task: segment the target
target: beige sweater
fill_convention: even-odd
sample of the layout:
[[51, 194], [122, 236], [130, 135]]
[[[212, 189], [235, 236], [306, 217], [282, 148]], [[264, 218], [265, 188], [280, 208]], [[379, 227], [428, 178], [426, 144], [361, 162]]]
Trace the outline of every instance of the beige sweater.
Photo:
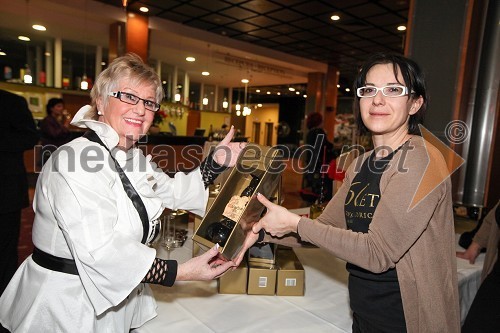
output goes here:
[[[316, 220], [301, 218], [297, 228], [301, 240], [310, 242], [331, 252], [338, 257], [375, 273], [384, 271], [396, 266], [408, 332], [428, 332], [451, 333], [460, 331], [459, 299], [458, 294], [455, 251], [455, 237], [451, 193], [451, 184], [444, 158], [438, 150], [420, 137], [413, 137], [410, 142], [410, 150], [398, 151], [382, 176], [380, 182], [381, 197], [370, 225], [368, 233], [357, 233], [346, 229], [344, 210], [344, 203], [349, 192], [352, 180], [369, 153], [365, 154], [354, 161], [348, 171], [343, 185], [329, 203], [320, 217]], [[266, 234], [264, 241], [275, 242], [292, 246], [300, 244], [297, 238], [292, 236], [277, 240]], [[409, 207], [420, 183], [427, 196], [417, 195], [422, 200], [409, 211]], [[428, 173], [423, 176], [429, 164]], [[439, 183], [440, 178], [445, 180]]]

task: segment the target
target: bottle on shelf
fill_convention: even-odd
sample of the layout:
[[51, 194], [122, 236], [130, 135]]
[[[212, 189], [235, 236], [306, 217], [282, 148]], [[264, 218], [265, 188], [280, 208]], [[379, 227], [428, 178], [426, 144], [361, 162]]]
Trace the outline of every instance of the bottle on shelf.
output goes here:
[[[224, 215], [232, 216], [231, 212], [237, 214], [234, 210], [239, 210], [244, 209], [249, 199], [253, 194], [260, 180], [258, 176], [251, 174], [252, 178], [249, 185], [241, 192], [240, 196], [234, 196], [226, 206], [224, 210], [224, 214], [221, 220], [210, 224], [207, 229], [205, 238], [209, 240], [213, 243], [218, 243], [221, 247], [225, 246], [226, 242], [230, 235], [237, 222], [230, 218]], [[245, 203], [241, 206], [234, 205], [235, 201], [237, 202], [239, 201]], [[240, 198], [247, 198], [247, 200], [240, 201]]]

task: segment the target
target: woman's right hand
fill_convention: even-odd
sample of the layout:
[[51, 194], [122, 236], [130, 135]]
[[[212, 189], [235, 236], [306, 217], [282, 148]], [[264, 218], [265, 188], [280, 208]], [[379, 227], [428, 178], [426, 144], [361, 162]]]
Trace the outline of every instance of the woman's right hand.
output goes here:
[[184, 263], [180, 264], [178, 267], [176, 281], [201, 281], [214, 279], [220, 276], [232, 267], [238, 266], [232, 261], [226, 261], [220, 254], [218, 250], [219, 247], [217, 243], [216, 245], [202, 255], [193, 258]]
[[480, 253], [481, 249], [481, 246], [477, 243], [473, 241], [470, 245], [465, 252], [461, 251], [457, 251], [456, 253], [456, 257], [468, 260], [470, 264], [473, 264]]

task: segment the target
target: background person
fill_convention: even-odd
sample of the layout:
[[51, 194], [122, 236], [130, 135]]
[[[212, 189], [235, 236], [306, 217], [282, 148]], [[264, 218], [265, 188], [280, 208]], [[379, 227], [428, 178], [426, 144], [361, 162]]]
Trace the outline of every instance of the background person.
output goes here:
[[179, 172], [172, 179], [160, 170], [134, 144], [148, 131], [163, 95], [162, 84], [155, 70], [144, 64], [137, 55], [129, 54], [114, 60], [99, 76], [91, 92], [92, 105], [81, 107], [71, 124], [91, 130], [84, 135], [61, 147], [44, 166], [38, 180], [34, 201], [35, 217], [33, 228], [34, 253], [22, 263], [0, 300], [0, 323], [11, 331], [35, 332], [128, 332], [156, 316], [156, 304], [148, 283], [170, 286], [176, 281], [214, 279], [235, 264], [219, 259], [217, 247], [211, 250], [180, 265], [174, 260], [163, 260], [156, 257], [156, 250], [148, 246], [159, 227], [158, 219], [165, 208], [189, 210], [203, 216], [208, 197], [207, 187], [222, 169], [221, 165], [233, 166], [241, 150], [239, 143], [229, 143], [234, 132], [234, 127], [218, 146], [226, 148], [217, 150], [203, 161], [200, 167], [187, 174]]
[[71, 119], [65, 114], [64, 101], [60, 98], [50, 98], [46, 106], [47, 116], [41, 121], [39, 125], [41, 136], [42, 154], [40, 163], [43, 165], [54, 151], [60, 146], [70, 141], [70, 134], [69, 127]]
[[473, 264], [483, 248], [487, 248], [485, 260], [482, 273], [482, 283], [475, 297], [463, 324], [462, 329], [463, 333], [475, 332], [480, 333], [493, 333], [500, 332], [500, 264], [498, 258], [498, 252], [500, 244], [500, 200], [491, 211], [486, 215], [480, 228], [474, 237], [470, 245], [465, 252], [456, 252], [457, 257], [468, 260]]
[[[248, 234], [242, 251], [236, 260], [238, 264], [243, 257], [244, 250], [258, 240], [299, 246], [301, 241], [307, 241], [325, 249], [348, 263], [350, 305], [353, 312], [353, 332], [459, 332], [460, 326], [455, 251], [455, 237], [450, 180], [447, 166], [441, 153], [417, 134], [426, 109], [427, 95], [423, 75], [416, 62], [398, 55], [375, 54], [362, 66], [355, 83], [355, 112], [358, 117], [358, 126], [361, 132], [370, 130], [375, 149], [360, 156], [349, 166], [343, 185], [317, 220], [298, 216], [258, 195], [259, 200], [267, 207], [267, 212]], [[416, 202], [412, 202], [421, 184], [430, 189]], [[424, 174], [430, 162], [433, 169], [432, 173]]]
[[323, 122], [323, 116], [318, 112], [312, 112], [307, 117], [307, 124], [308, 132], [306, 136], [306, 143], [309, 147], [313, 147], [313, 150], [307, 152], [305, 160], [306, 169], [303, 176], [301, 196], [303, 200], [312, 203], [320, 196], [322, 190], [325, 201], [331, 200], [332, 194], [332, 180], [328, 176], [321, 173], [321, 169], [323, 164], [329, 165], [330, 161], [336, 157], [333, 151], [333, 144], [328, 141], [326, 134], [322, 126]]
[[1, 140], [0, 151], [1, 156], [0, 171], [0, 254], [0, 296], [17, 269], [18, 261], [18, 254], [17, 249], [19, 237], [21, 218], [21, 210], [29, 205], [28, 184], [24, 162], [24, 152], [34, 147], [38, 140], [38, 136], [32, 114], [28, 108], [25, 98], [0, 89], [0, 114], [3, 120], [0, 125], [0, 136]]

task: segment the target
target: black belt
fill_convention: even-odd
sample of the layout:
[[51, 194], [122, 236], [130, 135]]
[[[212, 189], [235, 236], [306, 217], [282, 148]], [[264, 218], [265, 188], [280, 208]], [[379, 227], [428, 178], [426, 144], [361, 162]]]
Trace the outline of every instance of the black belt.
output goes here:
[[35, 247], [33, 253], [32, 257], [33, 261], [42, 267], [51, 270], [71, 274], [78, 275], [77, 267], [74, 260], [59, 257], [46, 253], [39, 249]]

